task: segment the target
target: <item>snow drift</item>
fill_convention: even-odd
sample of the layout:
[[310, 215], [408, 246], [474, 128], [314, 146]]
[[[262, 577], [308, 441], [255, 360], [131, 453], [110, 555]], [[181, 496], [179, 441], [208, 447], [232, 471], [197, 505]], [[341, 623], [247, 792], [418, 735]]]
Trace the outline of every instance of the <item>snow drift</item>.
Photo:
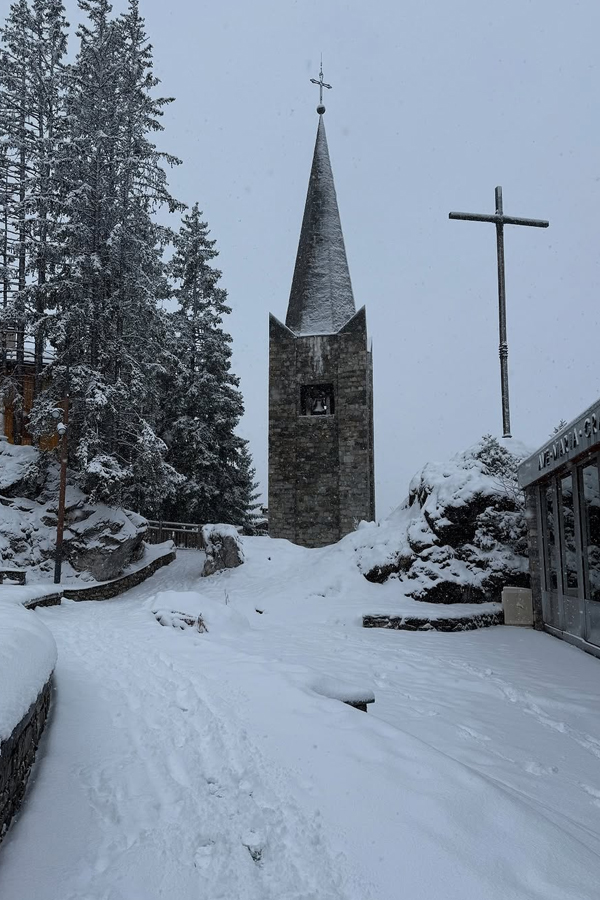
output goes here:
[[17, 600], [8, 599], [9, 593], [0, 597], [0, 741], [7, 739], [36, 699], [49, 678], [56, 664], [57, 654], [56, 644], [50, 631], [34, 613], [25, 609]]

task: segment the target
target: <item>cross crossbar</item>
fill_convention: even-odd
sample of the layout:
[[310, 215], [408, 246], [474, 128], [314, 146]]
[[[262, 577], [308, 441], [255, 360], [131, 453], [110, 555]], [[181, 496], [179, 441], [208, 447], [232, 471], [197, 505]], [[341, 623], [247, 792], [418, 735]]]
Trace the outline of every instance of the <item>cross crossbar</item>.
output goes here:
[[509, 225], [519, 225], [545, 228], [549, 226], [549, 221], [518, 217], [513, 217], [502, 215], [493, 214], [489, 215], [483, 214], [475, 214], [460, 212], [449, 212], [449, 219], [483, 222], [489, 222], [494, 224]]

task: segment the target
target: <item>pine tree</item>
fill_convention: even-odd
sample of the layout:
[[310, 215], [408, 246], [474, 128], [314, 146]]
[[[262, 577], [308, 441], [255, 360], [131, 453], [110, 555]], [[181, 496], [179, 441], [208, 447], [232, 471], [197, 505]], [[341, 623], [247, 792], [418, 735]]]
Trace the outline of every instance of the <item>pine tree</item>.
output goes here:
[[223, 329], [223, 317], [230, 313], [226, 291], [218, 285], [222, 273], [211, 265], [218, 253], [196, 202], [189, 214], [183, 217], [181, 229], [174, 239], [175, 250], [170, 266], [170, 273], [176, 284], [175, 295], [179, 308], [173, 315], [176, 337], [172, 358], [175, 362], [166, 384], [165, 413], [161, 434], [169, 448], [168, 461], [186, 480], [178, 490], [176, 500], [166, 503], [162, 511], [163, 517], [196, 522], [225, 522], [235, 524], [247, 524], [253, 508], [254, 475], [246, 442], [234, 432], [243, 412], [243, 402], [239, 387], [239, 379], [230, 371], [231, 337]]
[[175, 472], [164, 462], [165, 446], [155, 433], [153, 419], [163, 348], [167, 342], [166, 321], [158, 309], [158, 301], [166, 292], [162, 252], [168, 233], [153, 221], [153, 212], [165, 203], [172, 211], [180, 206], [169, 194], [163, 163], [175, 164], [179, 160], [158, 151], [149, 134], [162, 130], [160, 118], [165, 101], [151, 97], [157, 82], [152, 73], [152, 56], [136, 0], [130, 0], [128, 13], [113, 20], [109, 0], [79, 0], [80, 8], [88, 13], [88, 22], [79, 28], [80, 49], [71, 73], [67, 104], [69, 134], [63, 150], [64, 222], [61, 232], [64, 265], [57, 311], [49, 334], [57, 351], [52, 386], [40, 400], [32, 418], [42, 434], [49, 406], [60, 393], [68, 391], [72, 399], [70, 438], [71, 463], [82, 486], [92, 497], [121, 505], [148, 506], [163, 499], [178, 480]]
[[30, 114], [32, 122], [31, 155], [29, 185], [29, 270], [34, 280], [28, 290], [30, 310], [28, 328], [35, 338], [35, 351], [36, 392], [40, 391], [46, 341], [45, 319], [54, 306], [55, 278], [60, 269], [61, 255], [56, 239], [61, 212], [58, 166], [60, 147], [66, 135], [65, 98], [67, 82], [67, 69], [65, 61], [68, 25], [62, 0], [33, 0], [31, 25], [33, 37], [31, 75], [31, 105]]
[[13, 409], [16, 441], [20, 440], [23, 415], [22, 376], [24, 365], [24, 336], [26, 324], [27, 220], [27, 205], [28, 168], [31, 131], [30, 120], [31, 94], [29, 72], [32, 56], [32, 16], [27, 0], [19, 0], [12, 4], [1, 34], [2, 48], [0, 59], [0, 135], [3, 145], [2, 164], [3, 200], [4, 204], [3, 215], [6, 225], [6, 242], [4, 252], [4, 266], [6, 307], [2, 311], [2, 330], [15, 336], [16, 361], [11, 379], [3, 384], [3, 394], [9, 398]]
[[51, 303], [47, 280], [58, 261], [58, 248], [53, 242], [59, 215], [57, 168], [58, 139], [64, 122], [65, 64], [67, 29], [62, 2], [58, 0], [33, 0], [32, 7], [24, 0], [12, 5], [2, 33], [3, 48], [0, 57], [0, 91], [1, 99], [0, 128], [3, 140], [0, 156], [0, 198], [3, 232], [1, 253], [3, 286], [1, 327], [15, 338], [17, 360], [11, 378], [3, 387], [12, 397], [16, 440], [20, 439], [22, 428], [22, 378], [25, 359], [25, 334], [35, 337], [35, 349], [31, 361], [35, 362], [36, 390], [40, 387], [45, 344], [44, 319]]
[[[155, 220], [155, 212], [165, 205], [171, 212], [183, 208], [169, 193], [165, 168], [180, 161], [158, 150], [154, 140], [167, 99], [153, 97], [158, 81], [152, 73], [152, 54], [137, 0], [129, 0], [127, 12], [114, 19], [110, 0], [77, 0], [88, 19], [78, 29], [79, 48], [74, 64], [66, 66], [67, 28], [62, 0], [15, 0], [0, 35], [0, 216], [3, 227], [0, 254], [2, 286], [0, 326], [17, 334], [12, 379], [0, 386], [12, 399], [17, 434], [23, 422], [22, 378], [25, 356], [24, 333], [35, 336], [36, 398], [28, 426], [36, 440], [52, 428], [50, 412], [66, 396], [70, 397], [69, 463], [83, 489], [94, 499], [155, 513], [169, 510], [179, 518], [250, 525], [256, 498], [253, 467], [246, 442], [234, 433], [244, 409], [238, 380], [231, 370], [231, 339], [222, 326], [230, 311], [226, 293], [219, 285], [221, 273], [211, 265], [217, 254], [197, 205], [185, 216], [170, 267], [165, 266], [162, 253], [172, 234]], [[168, 275], [175, 284], [179, 310], [169, 315], [161, 309], [161, 301], [173, 294]], [[44, 371], [46, 347], [53, 349], [53, 360]]]

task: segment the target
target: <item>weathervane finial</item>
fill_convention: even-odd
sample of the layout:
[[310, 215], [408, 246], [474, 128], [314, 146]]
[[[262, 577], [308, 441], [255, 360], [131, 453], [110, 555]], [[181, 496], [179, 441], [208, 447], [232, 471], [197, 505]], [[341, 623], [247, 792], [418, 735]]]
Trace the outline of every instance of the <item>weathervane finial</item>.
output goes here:
[[333, 87], [331, 85], [324, 82], [323, 78], [322, 59], [321, 55], [321, 60], [320, 71], [318, 80], [313, 78], [310, 79], [311, 83], [318, 85], [320, 90], [319, 105], [317, 108], [318, 115], [322, 115], [325, 111], [325, 107], [323, 104], [323, 88], [331, 89]]

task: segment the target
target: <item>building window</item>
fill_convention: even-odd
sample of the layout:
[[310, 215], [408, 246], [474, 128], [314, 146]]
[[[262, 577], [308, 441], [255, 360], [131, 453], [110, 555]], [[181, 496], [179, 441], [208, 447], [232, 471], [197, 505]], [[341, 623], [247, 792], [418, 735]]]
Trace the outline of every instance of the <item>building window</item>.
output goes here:
[[542, 495], [544, 512], [543, 525], [545, 567], [545, 587], [547, 591], [554, 592], [558, 590], [557, 543], [557, 532], [556, 511], [555, 490], [554, 481], [545, 488]]
[[562, 519], [564, 543], [563, 549], [564, 553], [563, 570], [563, 589], [566, 594], [577, 597], [578, 589], [578, 559], [575, 526], [574, 498], [573, 493], [573, 476], [569, 474], [560, 479], [560, 494], [562, 510]]
[[600, 475], [597, 463], [596, 462], [581, 467], [582, 487], [582, 517], [584, 544], [584, 560], [586, 589], [585, 594], [586, 598], [595, 601], [600, 601]]
[[326, 416], [334, 414], [334, 397], [333, 384], [314, 384], [301, 386], [301, 415], [306, 416]]

